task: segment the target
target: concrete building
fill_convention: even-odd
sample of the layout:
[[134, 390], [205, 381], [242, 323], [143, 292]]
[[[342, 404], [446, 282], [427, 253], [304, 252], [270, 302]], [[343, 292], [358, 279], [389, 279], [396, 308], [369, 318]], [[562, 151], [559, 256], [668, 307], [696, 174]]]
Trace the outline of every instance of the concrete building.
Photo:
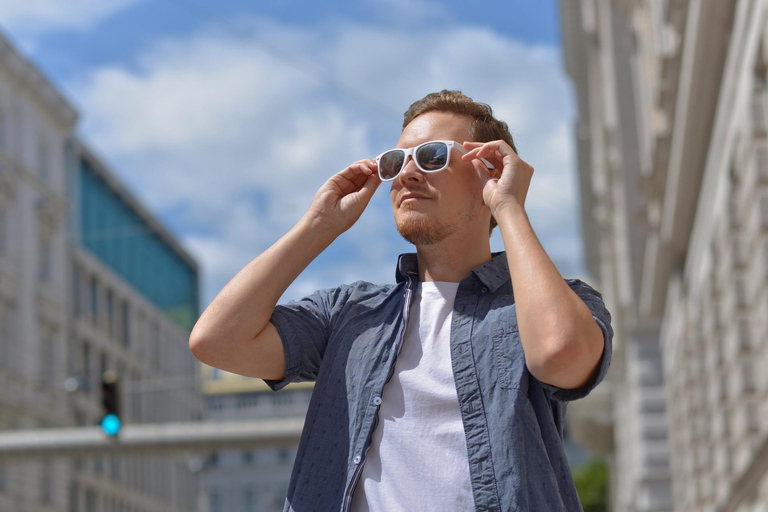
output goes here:
[[[226, 450], [210, 454], [201, 475], [200, 486], [203, 506], [200, 512], [281, 512], [283, 507], [299, 440], [292, 448], [278, 447], [253, 450]], [[203, 370], [203, 379], [209, 419], [284, 418], [305, 418], [314, 383], [294, 383], [278, 392], [272, 392], [262, 380], [247, 378], [205, 366]]]
[[[203, 416], [202, 394], [195, 387], [196, 366], [187, 346], [188, 332], [198, 312], [197, 264], [73, 134], [78, 114], [39, 71], [0, 36], [0, 429], [22, 429], [97, 424], [101, 417], [100, 376], [105, 369], [117, 370], [123, 383], [123, 422], [152, 422], [199, 419]], [[196, 478], [183, 461], [167, 457], [133, 457], [108, 459], [40, 460], [0, 463], [0, 512], [55, 512], [187, 511], [196, 509]], [[184, 388], [171, 391], [148, 391], [147, 384], [171, 379], [186, 383]], [[79, 382], [78, 391], [66, 392], [63, 384], [70, 376]]]
[[561, 0], [566, 69], [573, 79], [580, 111], [576, 130], [582, 197], [582, 211], [589, 269], [600, 281], [615, 320], [616, 344], [612, 376], [613, 443], [594, 443], [612, 456], [614, 511], [702, 510], [751, 511], [768, 509], [768, 379], [764, 370], [768, 349], [768, 146], [767, 140], [768, 0]]

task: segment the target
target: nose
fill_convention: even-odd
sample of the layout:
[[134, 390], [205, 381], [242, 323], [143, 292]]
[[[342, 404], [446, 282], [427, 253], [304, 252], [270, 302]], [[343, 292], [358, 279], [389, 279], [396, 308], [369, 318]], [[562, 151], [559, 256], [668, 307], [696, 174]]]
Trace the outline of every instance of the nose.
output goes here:
[[421, 182], [425, 181], [424, 176], [421, 170], [416, 166], [412, 156], [409, 156], [404, 167], [400, 172], [397, 177], [399, 181], [403, 184], [408, 183]]

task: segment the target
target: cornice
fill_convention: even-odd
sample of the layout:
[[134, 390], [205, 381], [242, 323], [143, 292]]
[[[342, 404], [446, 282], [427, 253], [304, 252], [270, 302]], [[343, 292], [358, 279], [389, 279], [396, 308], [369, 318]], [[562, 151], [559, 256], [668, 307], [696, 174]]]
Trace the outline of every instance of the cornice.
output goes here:
[[8, 71], [11, 77], [15, 81], [26, 91], [30, 93], [47, 106], [55, 115], [59, 122], [68, 127], [74, 126], [78, 118], [78, 113], [62, 95], [41, 72], [38, 68], [20, 54], [0, 32], [0, 66]]

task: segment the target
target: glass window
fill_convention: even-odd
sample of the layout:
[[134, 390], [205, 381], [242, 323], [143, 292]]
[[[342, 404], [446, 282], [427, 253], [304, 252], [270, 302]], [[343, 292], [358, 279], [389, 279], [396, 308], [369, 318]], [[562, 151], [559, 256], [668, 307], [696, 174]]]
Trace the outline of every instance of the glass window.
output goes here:
[[82, 346], [82, 362], [81, 364], [83, 381], [88, 385], [87, 390], [90, 390], [92, 387], [92, 382], [93, 376], [91, 371], [90, 356], [90, 348], [89, 344], [85, 341], [83, 341]]
[[98, 290], [97, 281], [95, 277], [91, 277], [90, 281], [91, 315], [91, 319], [96, 326], [98, 323]]
[[41, 501], [46, 504], [50, 504], [52, 501], [52, 471], [51, 466], [49, 461], [43, 461], [42, 464], [41, 487]]
[[97, 512], [97, 496], [95, 492], [90, 490], [86, 492], [85, 496], [86, 506], [86, 512]]
[[53, 389], [56, 383], [55, 366], [55, 356], [54, 352], [55, 342], [55, 332], [51, 328], [41, 328], [40, 359], [40, 382], [45, 389]]
[[244, 508], [244, 512], [257, 512], [257, 506], [255, 497], [254, 493], [252, 489], [246, 489], [243, 496]]
[[210, 502], [210, 512], [222, 512], [221, 493], [217, 491], [211, 491], [209, 496]]
[[52, 244], [50, 238], [46, 236], [40, 238], [39, 259], [39, 280], [46, 282], [51, 281], [52, 277]]
[[[7, 226], [8, 222], [7, 219], [8, 215], [5, 208], [0, 208], [0, 257], [7, 256], [8, 238], [8, 230]], [[0, 168], [0, 174], [2, 171]]]
[[50, 163], [50, 159], [47, 141], [41, 136], [38, 142], [38, 167], [41, 180], [47, 183], [50, 182], [51, 174]]
[[127, 348], [130, 346], [131, 326], [130, 309], [128, 301], [124, 300], [122, 303], [121, 311], [122, 335], [122, 340], [123, 346]]
[[6, 118], [7, 118], [5, 110], [2, 108], [0, 108], [0, 150], [5, 150], [7, 142], [6, 131]]
[[73, 314], [76, 319], [80, 318], [82, 314], [81, 303], [81, 278], [82, 278], [80, 269], [77, 265], [73, 265], [72, 292], [72, 296]]
[[111, 337], [114, 333], [114, 298], [113, 293], [111, 289], [108, 289], [106, 295], [106, 331]]

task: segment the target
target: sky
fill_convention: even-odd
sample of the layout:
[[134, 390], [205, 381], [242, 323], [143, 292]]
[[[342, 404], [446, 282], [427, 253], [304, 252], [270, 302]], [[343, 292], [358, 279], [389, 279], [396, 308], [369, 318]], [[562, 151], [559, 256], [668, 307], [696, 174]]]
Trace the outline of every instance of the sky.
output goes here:
[[[491, 105], [497, 116], [509, 124], [521, 157], [535, 168], [525, 207], [538, 238], [564, 277], [585, 276], [579, 220], [573, 125], [576, 113], [573, 92], [562, 62], [557, 0], [513, 0], [470, 3], [456, 0], [369, 0], [326, 2], [299, 0], [220, 0], [214, 2], [199, 0], [0, 0], [0, 31], [49, 78], [79, 112], [78, 135], [181, 242], [200, 264], [202, 309], [239, 270], [288, 231], [307, 209], [316, 190], [331, 176], [356, 160], [372, 157], [396, 145], [405, 108], [429, 92], [459, 88], [474, 99]], [[313, 291], [361, 279], [377, 283], [393, 282], [397, 254], [414, 250], [395, 230], [387, 184], [383, 184], [356, 225], [337, 239], [286, 291], [283, 300], [297, 299]], [[494, 252], [504, 248], [497, 229], [490, 242]]]

